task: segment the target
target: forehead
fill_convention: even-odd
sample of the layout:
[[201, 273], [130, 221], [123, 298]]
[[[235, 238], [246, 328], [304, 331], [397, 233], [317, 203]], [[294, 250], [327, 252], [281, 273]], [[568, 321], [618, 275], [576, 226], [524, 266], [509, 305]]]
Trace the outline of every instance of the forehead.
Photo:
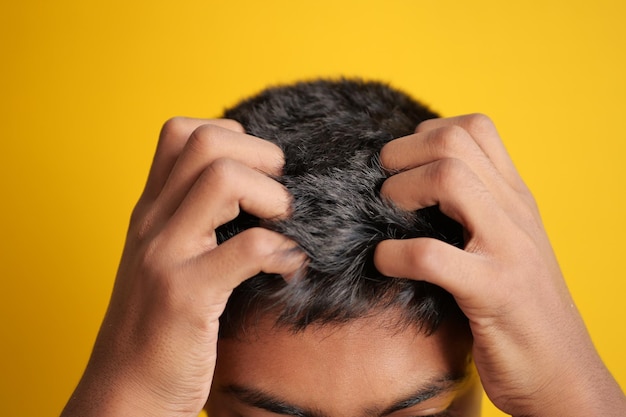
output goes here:
[[[450, 381], [471, 372], [471, 340], [466, 329], [458, 325], [445, 324], [433, 334], [428, 336], [411, 327], [400, 330], [392, 324], [396, 318], [391, 311], [371, 317], [355, 320], [339, 325], [311, 326], [302, 331], [295, 333], [283, 328], [276, 328], [271, 320], [261, 319], [255, 329], [244, 338], [227, 338], [218, 342], [218, 358], [210, 402], [221, 401], [238, 401], [227, 392], [233, 387], [244, 387], [265, 393], [310, 410], [318, 410], [327, 415], [362, 415], [363, 410], [384, 410], [396, 400], [430, 384], [453, 385]], [[442, 400], [450, 402], [454, 393], [454, 389]]]

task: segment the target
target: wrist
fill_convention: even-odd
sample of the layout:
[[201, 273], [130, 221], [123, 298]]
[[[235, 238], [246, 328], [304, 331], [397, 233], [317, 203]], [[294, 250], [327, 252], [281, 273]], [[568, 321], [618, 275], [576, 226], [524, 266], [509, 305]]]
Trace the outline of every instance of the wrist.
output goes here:
[[517, 417], [554, 417], [558, 416], [569, 417], [586, 417], [590, 416], [619, 417], [626, 415], [626, 397], [617, 383], [594, 351], [594, 357], [577, 363], [561, 375], [553, 379], [551, 383], [542, 390], [539, 401], [533, 401], [535, 410], [529, 413], [520, 413]]
[[164, 395], [153, 392], [144, 384], [134, 383], [131, 378], [118, 377], [107, 377], [106, 373], [96, 376], [87, 371], [74, 392], [63, 411], [60, 417], [135, 417], [139, 416], [152, 417], [197, 417], [200, 410], [185, 409], [181, 404], [174, 405], [176, 401], [169, 401]]

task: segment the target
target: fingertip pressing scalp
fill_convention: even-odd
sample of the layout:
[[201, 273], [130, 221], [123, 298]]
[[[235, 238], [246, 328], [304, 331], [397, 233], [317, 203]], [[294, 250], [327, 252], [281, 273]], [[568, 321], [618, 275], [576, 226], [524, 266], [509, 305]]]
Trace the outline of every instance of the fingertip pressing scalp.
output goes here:
[[[298, 331], [312, 324], [340, 323], [363, 316], [378, 308], [399, 307], [404, 323], [413, 323], [428, 333], [433, 332], [447, 315], [461, 315], [451, 296], [439, 287], [424, 282], [386, 277], [376, 270], [373, 261], [374, 248], [383, 240], [422, 237], [434, 237], [459, 247], [463, 246], [462, 228], [434, 207], [412, 212], [402, 210], [380, 196], [380, 186], [390, 174], [381, 166], [379, 152], [383, 145], [393, 139], [411, 134], [419, 123], [438, 115], [405, 94], [379, 82], [341, 79], [304, 82], [288, 86], [270, 88], [226, 111], [224, 117], [239, 121], [248, 133], [279, 145], [285, 156], [283, 174], [277, 178], [293, 196], [291, 215], [286, 218], [263, 220], [262, 226], [283, 234], [297, 242], [310, 259], [301, 271], [287, 283], [278, 275], [260, 274], [246, 281], [234, 290], [221, 320], [221, 337], [237, 335], [249, 314], [271, 310], [277, 314], [277, 324]], [[243, 212], [238, 218], [218, 229], [218, 240], [223, 241], [248, 228], [259, 225], [258, 219]]]

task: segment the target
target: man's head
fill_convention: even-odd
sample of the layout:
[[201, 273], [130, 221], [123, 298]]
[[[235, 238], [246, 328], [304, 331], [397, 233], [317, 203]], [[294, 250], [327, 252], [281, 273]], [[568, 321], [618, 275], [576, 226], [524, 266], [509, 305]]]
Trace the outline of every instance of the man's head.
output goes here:
[[[300, 415], [296, 409], [325, 412], [319, 400], [346, 389], [345, 383], [362, 393], [354, 378], [377, 390], [368, 397], [383, 396], [369, 407], [374, 414], [401, 416], [423, 403], [439, 410], [459, 396], [473, 375], [468, 375], [471, 340], [465, 319], [451, 296], [440, 288], [424, 282], [383, 276], [374, 267], [372, 257], [376, 244], [387, 238], [433, 237], [461, 247], [463, 243], [461, 227], [432, 207], [411, 213], [401, 210], [379, 196], [380, 185], [390, 174], [379, 165], [378, 152], [390, 140], [412, 133], [421, 121], [438, 116], [408, 96], [379, 83], [345, 80], [311, 82], [269, 89], [225, 112], [225, 117], [239, 121], [248, 133], [276, 143], [286, 155], [283, 175], [277, 179], [293, 194], [292, 213], [287, 219], [263, 221], [261, 225], [284, 234], [296, 241], [309, 257], [309, 263], [288, 284], [281, 276], [260, 274], [236, 288], [221, 319], [218, 362], [211, 404], [219, 403], [212, 413], [219, 417], [225, 400], [258, 411]], [[217, 231], [221, 241], [260, 222], [245, 213]], [[342, 406], [335, 397], [333, 412], [347, 412], [351, 403], [357, 408], [364, 402], [348, 390], [341, 394], [353, 398]]]

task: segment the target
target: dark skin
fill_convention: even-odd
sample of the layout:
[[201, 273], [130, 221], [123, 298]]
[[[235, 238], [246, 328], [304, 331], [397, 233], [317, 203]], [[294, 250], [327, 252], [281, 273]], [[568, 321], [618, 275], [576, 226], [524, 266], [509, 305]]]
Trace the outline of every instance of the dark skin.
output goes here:
[[430, 336], [413, 327], [401, 329], [389, 323], [397, 323], [400, 312], [393, 310], [373, 311], [371, 316], [341, 324], [313, 325], [295, 334], [288, 328], [275, 327], [275, 316], [265, 317], [237, 338], [229, 338], [218, 341], [218, 359], [207, 410], [211, 417], [276, 417], [282, 415], [317, 417], [335, 416], [352, 417], [364, 416], [397, 417], [446, 415], [461, 417], [479, 417], [482, 392], [476, 371], [471, 360], [471, 336], [465, 324], [446, 323]]
[[[218, 246], [213, 230], [244, 210], [263, 219], [289, 215], [289, 195], [282, 186], [267, 176], [280, 174], [283, 158], [279, 148], [266, 141], [246, 135], [235, 121], [176, 118], [165, 124], [146, 187], [133, 213], [126, 245], [109, 307], [85, 373], [62, 416], [197, 416], [210, 395], [217, 357], [219, 317], [234, 286], [261, 271], [289, 276], [307, 260], [286, 237], [261, 228], [251, 229]], [[626, 398], [596, 353], [581, 318], [572, 301], [542, 225], [534, 200], [513, 166], [491, 121], [481, 114], [432, 120], [419, 124], [415, 134], [392, 141], [382, 149], [381, 158], [384, 167], [401, 171], [384, 182], [382, 194], [409, 210], [438, 204], [443, 212], [460, 222], [467, 232], [467, 246], [462, 250], [432, 239], [390, 240], [379, 243], [374, 256], [377, 268], [386, 275], [426, 280], [449, 290], [471, 322], [473, 360], [486, 393], [498, 408], [512, 416], [626, 416]], [[300, 393], [323, 391], [326, 386], [301, 386]], [[419, 346], [446, 339], [437, 335]], [[325, 404], [308, 404], [320, 408]]]

